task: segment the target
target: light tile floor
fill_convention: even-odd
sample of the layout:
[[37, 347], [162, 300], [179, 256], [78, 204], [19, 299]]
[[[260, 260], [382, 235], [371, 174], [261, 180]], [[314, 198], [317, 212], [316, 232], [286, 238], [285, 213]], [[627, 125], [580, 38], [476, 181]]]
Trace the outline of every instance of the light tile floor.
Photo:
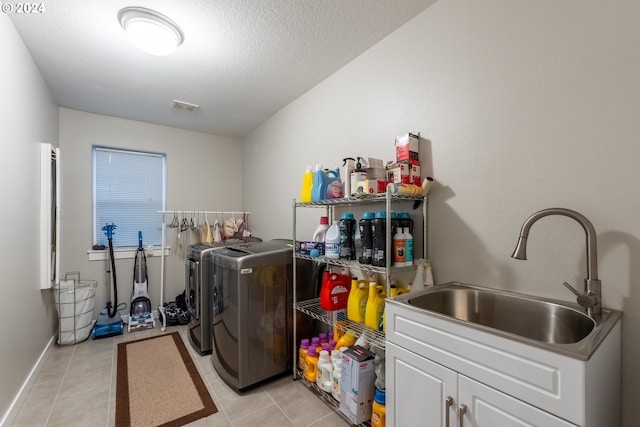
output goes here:
[[[72, 427], [99, 426], [115, 426], [115, 400], [117, 343], [162, 334], [159, 324], [154, 330], [139, 331], [115, 337], [87, 341], [71, 346], [56, 346], [47, 353], [42, 368], [24, 400], [21, 407], [12, 424], [13, 427], [56, 426]], [[350, 425], [312, 391], [299, 381], [293, 381], [290, 375], [273, 380], [239, 395], [227, 386], [212, 367], [210, 356], [201, 356], [189, 345], [186, 326], [168, 327], [166, 332], [179, 331], [199, 370], [218, 409], [217, 413], [188, 425], [193, 427], [216, 426], [245, 426], [278, 427], [291, 426], [342, 427]]]

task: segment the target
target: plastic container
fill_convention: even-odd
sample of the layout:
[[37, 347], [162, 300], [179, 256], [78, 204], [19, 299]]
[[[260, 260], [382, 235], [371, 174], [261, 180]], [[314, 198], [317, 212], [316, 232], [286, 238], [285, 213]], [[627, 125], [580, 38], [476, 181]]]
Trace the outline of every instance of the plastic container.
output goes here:
[[362, 250], [362, 254], [358, 260], [361, 264], [372, 264], [373, 241], [372, 222], [375, 216], [373, 212], [364, 212], [361, 219], [359, 220], [358, 227], [359, 231]]
[[298, 355], [298, 365], [299, 369], [303, 372], [305, 371], [306, 361], [305, 363], [305, 358], [307, 354], [308, 348], [310, 344], [308, 339], [302, 339], [301, 342]]
[[340, 350], [334, 348], [331, 353], [331, 361], [334, 366], [334, 368], [339, 368], [341, 365], [341, 354]]
[[398, 227], [395, 234], [393, 236], [393, 265], [400, 267], [407, 265], [406, 260], [406, 237], [403, 231], [403, 227]]
[[334, 369], [332, 377], [332, 397], [338, 401], [339, 402], [341, 398], [340, 392], [341, 370], [341, 365], [335, 366], [334, 364]]
[[321, 187], [321, 193], [322, 199], [339, 199], [344, 197], [344, 192], [342, 183], [340, 180], [340, 173], [338, 168], [333, 170], [325, 170], [325, 176], [324, 181]]
[[380, 211], [375, 213], [374, 219], [372, 221], [372, 259], [371, 264], [377, 266], [382, 267], [386, 266], [386, 211]]
[[356, 222], [352, 213], [343, 213], [339, 222], [340, 236], [340, 247], [339, 258], [347, 260], [355, 260], [355, 234]]
[[369, 290], [368, 291], [367, 283], [354, 277], [351, 280], [351, 286], [347, 306], [347, 318], [352, 321], [360, 323], [364, 323], [366, 317], [364, 317], [367, 299]]
[[320, 295], [320, 306], [325, 310], [332, 311], [346, 309], [348, 301], [350, 284], [350, 276], [326, 271], [323, 274], [323, 280]]
[[323, 188], [326, 192], [326, 175], [323, 169], [321, 164], [316, 164], [313, 174], [312, 197], [312, 201], [319, 201], [325, 199], [322, 195]]
[[312, 241], [317, 242], [324, 242], [325, 240], [326, 233], [329, 228], [328, 217], [326, 216], [321, 216], [320, 218], [320, 222], [316, 229], [315, 230], [312, 239]]
[[305, 358], [306, 368], [304, 372], [304, 375], [307, 380], [311, 382], [316, 382], [318, 365], [318, 356], [315, 348], [312, 344], [308, 349], [307, 354]]
[[386, 423], [386, 396], [385, 391], [376, 388], [374, 399], [372, 406], [371, 427], [385, 427]]
[[409, 228], [409, 233], [413, 235], [413, 221], [410, 216], [408, 212], [401, 212], [397, 214], [400, 220], [402, 228], [403, 227]]
[[313, 182], [314, 174], [310, 165], [308, 165], [304, 174], [303, 175], [303, 182], [301, 190], [301, 196], [300, 200], [304, 203], [312, 202], [312, 194]]
[[349, 329], [345, 332], [345, 333], [336, 343], [336, 349], [339, 350], [343, 347], [350, 347], [354, 345], [356, 340], [356, 338], [353, 330]]
[[332, 340], [334, 344], [335, 349], [335, 344], [337, 340], [344, 335], [346, 327], [346, 322], [347, 314], [342, 310], [336, 312], [335, 315], [333, 334]]
[[413, 265], [413, 237], [409, 231], [409, 227], [403, 227], [403, 233], [405, 241], [405, 266], [409, 266]]
[[340, 227], [338, 221], [333, 221], [333, 223], [326, 232], [325, 237], [325, 255], [327, 258], [338, 259], [340, 256]]
[[363, 159], [359, 156], [355, 167], [352, 171], [350, 175], [350, 185], [351, 195], [357, 194], [362, 192], [362, 189], [359, 190], [358, 186], [358, 182], [363, 181], [367, 179], [366, 166], [362, 164]]
[[369, 290], [365, 315], [365, 325], [374, 330], [382, 330], [383, 326], [384, 298], [384, 288], [378, 285], [374, 280], [369, 283]]
[[322, 350], [319, 355], [317, 367], [316, 383], [322, 390], [326, 392], [331, 393], [333, 388], [332, 377], [334, 368], [331, 359], [327, 350]]
[[341, 181], [343, 184], [344, 195], [347, 196], [351, 195], [351, 178], [350, 180], [351, 173], [355, 167], [355, 158], [348, 157], [343, 159], [342, 171], [341, 176]]

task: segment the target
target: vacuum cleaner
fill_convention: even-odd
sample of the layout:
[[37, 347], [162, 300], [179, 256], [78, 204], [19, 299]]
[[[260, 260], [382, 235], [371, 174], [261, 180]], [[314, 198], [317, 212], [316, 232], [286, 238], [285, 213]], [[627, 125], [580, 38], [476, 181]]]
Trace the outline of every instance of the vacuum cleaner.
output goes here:
[[111, 266], [113, 297], [114, 297], [113, 304], [110, 300], [106, 304], [105, 310], [101, 311], [91, 334], [93, 340], [123, 334], [124, 330], [124, 323], [118, 311], [116, 270], [115, 265], [112, 239], [114, 231], [117, 227], [113, 223], [110, 225], [105, 225], [102, 230], [108, 238], [109, 254]]
[[140, 329], [155, 328], [155, 321], [153, 317], [151, 302], [148, 293], [148, 282], [146, 258], [142, 243], [142, 232], [138, 231], [138, 238], [139, 244], [136, 253], [134, 267], [133, 286], [130, 304], [130, 314], [128, 324], [128, 332]]

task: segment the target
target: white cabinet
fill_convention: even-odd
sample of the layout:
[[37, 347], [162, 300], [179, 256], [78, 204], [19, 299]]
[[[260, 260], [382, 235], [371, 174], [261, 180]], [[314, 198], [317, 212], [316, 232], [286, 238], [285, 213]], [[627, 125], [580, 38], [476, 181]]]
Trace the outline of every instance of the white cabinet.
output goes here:
[[497, 427], [532, 426], [557, 427], [569, 427], [574, 425], [537, 408], [480, 383], [443, 366], [388, 342], [386, 351], [387, 365], [387, 426], [402, 426], [419, 425], [439, 427], [467, 426], [480, 427], [484, 426]]
[[507, 426], [568, 426], [599, 427], [620, 425], [620, 374], [621, 328], [619, 320], [587, 361], [502, 337], [422, 311], [407, 308], [400, 303], [393, 301], [386, 304], [387, 329], [386, 336], [387, 427], [400, 427], [417, 425], [441, 427], [450, 426], [494, 427]]

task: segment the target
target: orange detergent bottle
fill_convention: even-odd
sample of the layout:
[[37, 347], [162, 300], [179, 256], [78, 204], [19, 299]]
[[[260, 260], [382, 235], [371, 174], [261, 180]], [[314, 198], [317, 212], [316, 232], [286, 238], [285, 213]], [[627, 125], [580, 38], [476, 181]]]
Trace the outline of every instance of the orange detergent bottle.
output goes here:
[[318, 359], [318, 355], [314, 346], [309, 346], [305, 359], [306, 365], [304, 373], [305, 378], [309, 381], [315, 383], [316, 381], [317, 375]]

